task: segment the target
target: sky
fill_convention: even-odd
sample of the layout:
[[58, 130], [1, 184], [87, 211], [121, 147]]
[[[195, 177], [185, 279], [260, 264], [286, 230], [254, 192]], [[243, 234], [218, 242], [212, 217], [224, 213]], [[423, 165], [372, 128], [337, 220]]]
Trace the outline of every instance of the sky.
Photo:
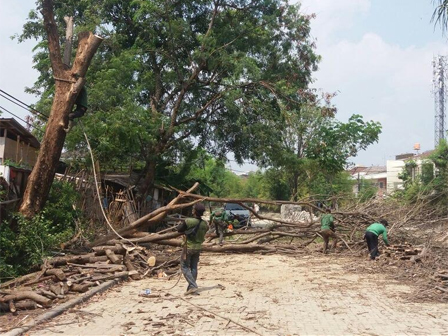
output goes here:
[[420, 143], [422, 152], [434, 148], [434, 99], [432, 93], [432, 60], [435, 55], [447, 55], [448, 48], [447, 39], [443, 35], [440, 27], [431, 22], [434, 5], [433, 0], [302, 0], [302, 11], [306, 13], [315, 13], [317, 17], [312, 23], [312, 36], [316, 39], [317, 51], [323, 58], [315, 77], [315, 82], [311, 85], [329, 92], [338, 92], [334, 102], [338, 109], [337, 118], [341, 121], [347, 121], [352, 114], [362, 114], [365, 120], [379, 121], [384, 128], [378, 142], [351, 160], [355, 163], [365, 165], [385, 165], [387, 160], [394, 159], [397, 154], [413, 152], [414, 143]]
[[[316, 17], [312, 22], [311, 34], [317, 45], [317, 53], [323, 57], [311, 86], [326, 92], [336, 92], [337, 96], [333, 101], [338, 109], [337, 119], [345, 123], [352, 114], [360, 114], [366, 119], [382, 123], [383, 130], [378, 143], [371, 146], [349, 161], [363, 165], [386, 165], [386, 160], [394, 159], [397, 154], [413, 152], [414, 143], [421, 143], [421, 152], [434, 148], [434, 99], [432, 95], [432, 62], [434, 55], [448, 55], [448, 42], [440, 28], [431, 23], [431, 17], [434, 10], [433, 0], [301, 0], [301, 10], [307, 14], [315, 13]], [[34, 6], [34, 0], [2, 0], [2, 9], [0, 13], [0, 88], [27, 103], [34, 103], [37, 98], [24, 92], [25, 87], [31, 87], [39, 74], [32, 68], [32, 41], [19, 44], [9, 37], [20, 32], [28, 13]], [[26, 115], [26, 111], [0, 97], [0, 108], [5, 108], [22, 118]], [[230, 160], [228, 166], [236, 172], [246, 172], [257, 168], [248, 164], [241, 166]], [[1, 117], [13, 117], [7, 113], [3, 113]]]

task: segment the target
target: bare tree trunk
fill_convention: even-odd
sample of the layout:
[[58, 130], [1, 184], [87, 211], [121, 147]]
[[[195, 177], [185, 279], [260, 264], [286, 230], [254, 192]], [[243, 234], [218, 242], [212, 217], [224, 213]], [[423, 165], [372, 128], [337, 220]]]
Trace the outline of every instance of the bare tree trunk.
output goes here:
[[153, 159], [151, 162], [147, 163], [145, 171], [145, 175], [140, 192], [140, 197], [145, 197], [149, 191], [150, 191], [154, 184], [156, 169], [156, 163]]
[[73, 40], [73, 25], [74, 27], [73, 17], [69, 17], [67, 16], [63, 18], [66, 23], [66, 37], [64, 53], [63, 61], [65, 65], [70, 66], [71, 60], [72, 45], [73, 43], [72, 38]]
[[37, 161], [29, 178], [20, 209], [20, 213], [29, 218], [40, 212], [45, 205], [61, 154], [66, 134], [64, 129], [68, 122], [68, 116], [81, 89], [85, 82], [85, 76], [90, 62], [103, 39], [89, 32], [83, 32], [78, 35], [79, 40], [77, 53], [72, 67], [70, 68], [63, 63], [59, 42], [58, 30], [54, 18], [52, 0], [43, 0], [42, 12], [45, 26], [48, 37], [49, 51], [55, 84], [55, 95], [45, 133], [38, 156]]

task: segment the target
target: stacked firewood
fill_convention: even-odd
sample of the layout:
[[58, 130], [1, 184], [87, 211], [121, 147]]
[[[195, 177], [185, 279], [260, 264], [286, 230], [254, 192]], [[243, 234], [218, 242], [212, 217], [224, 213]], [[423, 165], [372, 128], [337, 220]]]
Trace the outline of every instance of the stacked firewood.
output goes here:
[[448, 270], [442, 270], [440, 271], [434, 275], [434, 280], [436, 280], [438, 284], [435, 288], [445, 293], [448, 293]]
[[422, 261], [422, 258], [426, 255], [427, 251], [424, 247], [415, 247], [409, 243], [403, 243], [401, 244], [391, 245], [386, 248], [385, 255], [387, 256], [394, 257], [392, 258], [403, 260], [409, 260], [414, 262], [418, 262]]
[[139, 246], [128, 246], [124, 244], [116, 244], [114, 245], [93, 247], [93, 252], [80, 255], [71, 255], [47, 259], [43, 265], [41, 271], [26, 275], [0, 285], [0, 310], [14, 313], [18, 310], [33, 309], [40, 307], [50, 307], [53, 303], [66, 301], [73, 294], [86, 292], [91, 288], [99, 285], [107, 280], [130, 278], [137, 281], [144, 276], [156, 275], [163, 276], [174, 273], [179, 263], [178, 257], [170, 260], [163, 255], [157, 256], [149, 250]]

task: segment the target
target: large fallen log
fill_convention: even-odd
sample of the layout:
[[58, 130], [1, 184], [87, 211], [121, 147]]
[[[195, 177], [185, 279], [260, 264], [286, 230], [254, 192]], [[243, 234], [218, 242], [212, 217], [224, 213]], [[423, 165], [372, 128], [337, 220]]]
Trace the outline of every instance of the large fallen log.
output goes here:
[[78, 255], [74, 256], [72, 255], [48, 259], [48, 265], [50, 265], [54, 267], [57, 266], [67, 265], [69, 263], [75, 263], [79, 264], [92, 263], [100, 261], [107, 261], [108, 259], [107, 255], [98, 256], [94, 253], [87, 253], [89, 254], [82, 255]]
[[[14, 305], [16, 310], [30, 310], [38, 308], [38, 304], [36, 302], [29, 300], [22, 300], [24, 301], [15, 302]], [[7, 303], [0, 303], [0, 312], [6, 312], [10, 311], [10, 305]]]
[[[129, 238], [128, 241], [135, 243], [156, 243], [157, 241], [170, 239], [177, 238], [183, 234], [176, 231], [177, 232], [171, 232], [162, 234], [154, 233], [147, 233], [138, 237], [134, 238]], [[243, 234], [246, 235], [253, 234], [257, 234], [267, 232], [271, 232], [274, 228], [269, 228], [265, 229], [250, 229], [246, 230], [242, 229], [235, 230], [232, 232], [226, 234], [226, 236], [231, 236]], [[207, 234], [207, 238], [217, 238], [218, 236], [215, 232]], [[124, 241], [120, 240], [114, 240], [109, 241], [110, 244], [114, 244], [119, 243]]]
[[119, 243], [114, 243], [113, 246], [108, 246], [110, 245], [104, 246], [97, 246], [92, 248], [92, 249], [95, 253], [96, 256], [99, 256], [106, 255], [106, 250], [109, 250], [115, 253], [116, 254], [125, 254], [126, 250], [120, 243], [123, 241], [119, 241]]
[[255, 217], [259, 219], [273, 221], [271, 222], [279, 223], [283, 226], [288, 227], [298, 227], [307, 228], [311, 226], [316, 222], [312, 221], [304, 221], [298, 222], [286, 221], [276, 218], [264, 216], [256, 212], [250, 207], [243, 203], [258, 203], [263, 204], [276, 205], [280, 206], [285, 204], [300, 205], [309, 207], [319, 211], [323, 210], [315, 205], [309, 202], [301, 201], [298, 202], [290, 201], [268, 200], [248, 198], [238, 199], [224, 198], [210, 197], [194, 194], [188, 191], [177, 190], [179, 194], [189, 198], [195, 199], [199, 199], [203, 201], [215, 202], [222, 203], [236, 203], [247, 209]]
[[[230, 244], [226, 245], [219, 246], [211, 245], [202, 245], [202, 251], [215, 252], [251, 252], [260, 251], [271, 252], [275, 252], [275, 247], [269, 246], [248, 244], [244, 245], [239, 245]], [[158, 241], [157, 244], [166, 245], [170, 246], [181, 247], [183, 241], [179, 240], [166, 240], [162, 241]]]
[[45, 307], [50, 305], [51, 304], [51, 300], [47, 298], [32, 291], [23, 291], [19, 292], [11, 292], [10, 294], [0, 297], [0, 302], [4, 303], [8, 303], [10, 301], [19, 301], [23, 300], [28, 299], [32, 300], [39, 304], [40, 304]]

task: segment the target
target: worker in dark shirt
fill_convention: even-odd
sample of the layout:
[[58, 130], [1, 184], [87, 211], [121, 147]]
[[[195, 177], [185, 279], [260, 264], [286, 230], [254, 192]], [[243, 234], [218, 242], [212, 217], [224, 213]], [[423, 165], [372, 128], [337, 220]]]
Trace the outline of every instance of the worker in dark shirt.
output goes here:
[[87, 92], [84, 86], [82, 88], [79, 93], [75, 102], [76, 107], [74, 111], [69, 114], [69, 120], [72, 120], [71, 121], [76, 118], [79, 118], [83, 116], [87, 110], [88, 106], [87, 101]]
[[193, 218], [186, 218], [177, 228], [178, 232], [184, 233], [185, 237], [183, 247], [180, 264], [181, 266], [181, 270], [188, 284], [186, 295], [200, 295], [197, 293], [198, 287], [196, 282], [198, 273], [198, 265], [202, 244], [205, 240], [205, 236], [208, 230], [208, 223], [201, 218], [205, 211], [205, 207], [202, 203], [198, 203], [193, 206]]
[[386, 246], [389, 246], [387, 235], [387, 228], [388, 224], [387, 220], [382, 219], [379, 223], [377, 222], [372, 224], [367, 228], [365, 233], [365, 237], [370, 255], [370, 260], [375, 260], [375, 258], [379, 256], [378, 243], [378, 239], [379, 235], [382, 235], [383, 240]]
[[323, 253], [326, 254], [328, 249], [329, 239], [332, 238], [332, 249], [336, 249], [338, 239], [336, 234], [335, 232], [334, 219], [331, 213], [331, 209], [327, 208], [325, 214], [321, 216], [321, 231], [320, 233], [322, 237], [324, 242], [323, 249]]
[[75, 118], [79, 118], [83, 117], [86, 112], [88, 107], [87, 92], [86, 88], [82, 87], [76, 99], [75, 104], [75, 109], [71, 112], [69, 114], [69, 122], [68, 126], [64, 130], [67, 132], [69, 132], [73, 126], [73, 121]]

